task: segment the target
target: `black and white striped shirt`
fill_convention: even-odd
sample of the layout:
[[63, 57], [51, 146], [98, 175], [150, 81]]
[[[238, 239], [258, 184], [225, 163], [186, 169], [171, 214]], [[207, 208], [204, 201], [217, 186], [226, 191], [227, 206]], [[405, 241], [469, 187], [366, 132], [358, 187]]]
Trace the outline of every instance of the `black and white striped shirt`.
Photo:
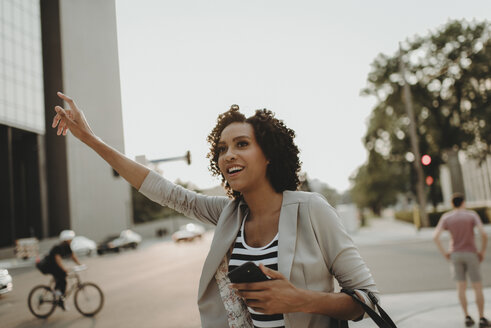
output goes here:
[[[244, 219], [236, 239], [229, 263], [229, 271], [231, 271], [237, 267], [249, 261], [254, 262], [257, 266], [261, 263], [267, 267], [274, 270], [278, 271], [278, 233], [268, 245], [259, 248], [249, 247], [243, 238], [244, 224], [247, 219]], [[283, 314], [278, 314], [268, 315], [257, 312], [248, 307], [254, 326], [258, 328], [268, 327], [269, 328], [284, 328], [284, 321]]]

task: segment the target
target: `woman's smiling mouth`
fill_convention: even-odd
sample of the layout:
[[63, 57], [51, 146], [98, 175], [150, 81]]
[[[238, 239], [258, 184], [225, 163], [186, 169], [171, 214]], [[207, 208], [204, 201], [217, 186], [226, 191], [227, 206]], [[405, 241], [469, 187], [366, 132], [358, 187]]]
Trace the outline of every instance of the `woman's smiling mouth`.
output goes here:
[[227, 169], [227, 174], [232, 177], [236, 175], [244, 169], [244, 167], [236, 165], [232, 166]]

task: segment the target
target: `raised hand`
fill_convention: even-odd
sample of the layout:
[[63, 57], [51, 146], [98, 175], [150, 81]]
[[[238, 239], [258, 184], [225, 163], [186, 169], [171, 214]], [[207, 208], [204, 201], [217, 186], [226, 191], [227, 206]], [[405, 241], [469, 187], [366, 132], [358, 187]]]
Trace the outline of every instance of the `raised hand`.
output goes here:
[[57, 114], [53, 118], [52, 128], [58, 127], [57, 131], [57, 135], [66, 135], [70, 131], [74, 136], [82, 141], [86, 138], [94, 135], [82, 111], [78, 108], [73, 99], [67, 96], [60, 92], [56, 94], [62, 99], [69, 105], [69, 109], [65, 109], [60, 106], [55, 106], [55, 110]]
[[82, 111], [77, 106], [73, 100], [69, 97], [58, 91], [57, 95], [69, 105], [69, 109], [65, 109], [60, 106], [55, 106], [56, 114], [53, 119], [52, 127], [57, 129], [57, 135], [66, 135], [69, 131], [77, 138], [95, 151], [99, 155], [114, 169], [134, 187], [138, 190], [146, 177], [150, 171], [148, 168], [128, 158], [117, 150], [108, 145], [93, 133]]

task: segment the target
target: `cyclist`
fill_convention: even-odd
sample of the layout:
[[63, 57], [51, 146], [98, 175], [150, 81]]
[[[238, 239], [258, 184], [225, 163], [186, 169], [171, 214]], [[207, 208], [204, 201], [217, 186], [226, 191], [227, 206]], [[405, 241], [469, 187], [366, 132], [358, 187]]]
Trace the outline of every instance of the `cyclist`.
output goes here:
[[70, 246], [72, 241], [75, 236], [75, 232], [71, 230], [64, 230], [59, 234], [60, 243], [52, 247], [48, 255], [47, 255], [35, 266], [44, 274], [51, 274], [55, 280], [55, 293], [58, 299], [58, 305], [65, 311], [64, 297], [67, 285], [66, 278], [68, 271], [63, 264], [62, 258], [70, 257], [77, 265], [81, 265], [81, 264], [76, 256], [72, 251]]

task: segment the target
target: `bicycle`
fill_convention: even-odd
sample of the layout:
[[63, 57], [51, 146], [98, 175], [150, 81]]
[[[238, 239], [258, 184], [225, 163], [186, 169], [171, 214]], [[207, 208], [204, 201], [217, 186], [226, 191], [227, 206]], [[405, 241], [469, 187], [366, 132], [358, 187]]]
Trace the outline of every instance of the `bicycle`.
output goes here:
[[[99, 286], [91, 282], [82, 282], [77, 272], [85, 271], [87, 267], [83, 265], [74, 267], [72, 271], [67, 276], [67, 281], [68, 285], [64, 296], [65, 300], [74, 292], [74, 304], [78, 312], [87, 317], [91, 317], [98, 313], [102, 308], [104, 303], [104, 295]], [[53, 277], [49, 285], [36, 285], [30, 292], [28, 298], [28, 307], [32, 314], [38, 318], [47, 318], [55, 311], [56, 307], [59, 303], [59, 297], [56, 296], [54, 287], [55, 283]]]

